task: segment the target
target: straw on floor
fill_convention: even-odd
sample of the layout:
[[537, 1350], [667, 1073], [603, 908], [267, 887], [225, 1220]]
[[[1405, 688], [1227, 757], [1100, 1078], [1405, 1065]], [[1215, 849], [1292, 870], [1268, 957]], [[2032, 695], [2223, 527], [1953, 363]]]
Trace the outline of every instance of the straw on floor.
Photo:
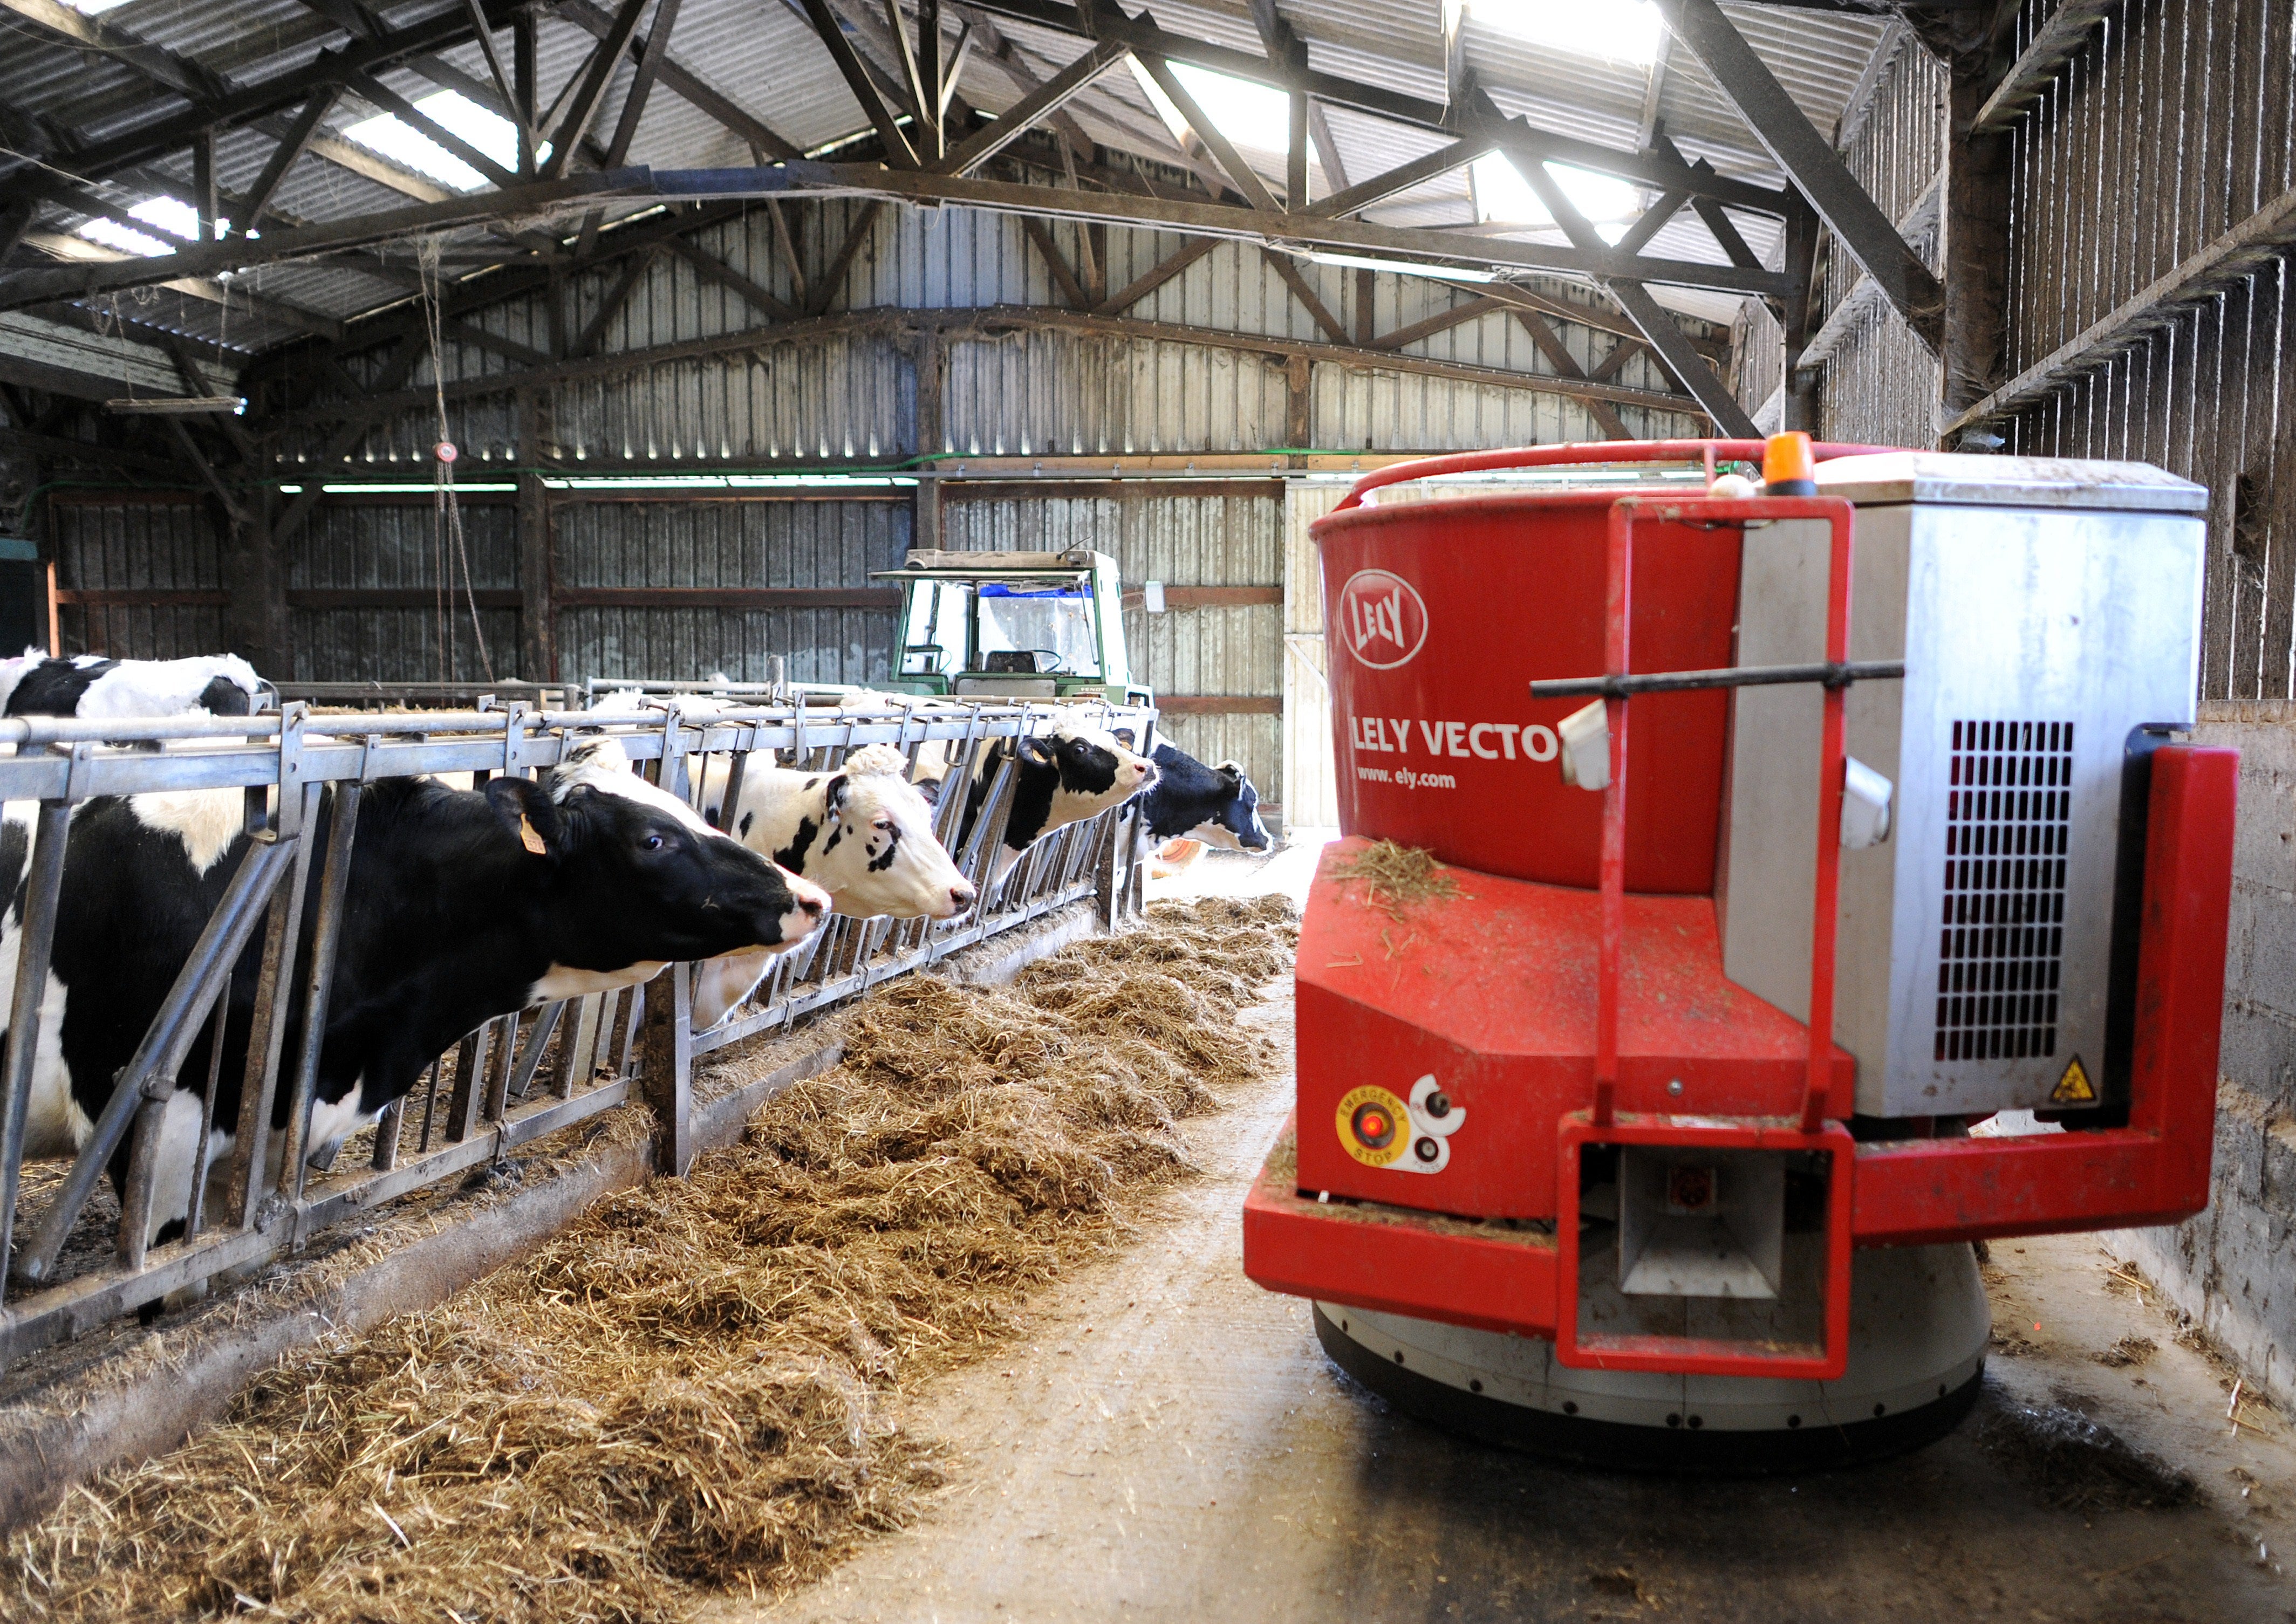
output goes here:
[[402, 1316], [340, 1348], [282, 1366], [253, 1386], [228, 1421], [164, 1458], [101, 1480], [9, 1542], [0, 1571], [0, 1612], [74, 1620], [249, 1615], [335, 1621], [671, 1620], [711, 1589], [782, 1588], [817, 1573], [870, 1531], [900, 1525], [938, 1479], [931, 1448], [885, 1418], [884, 1394], [995, 1345], [1028, 1290], [1122, 1241], [1141, 1200], [1188, 1168], [1174, 1124], [1268, 1063], [1267, 1046], [1236, 1019], [1261, 985], [1290, 964], [1289, 904], [1215, 899], [1152, 906], [1146, 927], [1070, 948], [999, 992], [911, 977], [875, 993], [850, 1019], [844, 1062], [764, 1107], [742, 1145], [704, 1156], [688, 1180], [660, 1179], [604, 1202], [545, 1250], [433, 1311]]

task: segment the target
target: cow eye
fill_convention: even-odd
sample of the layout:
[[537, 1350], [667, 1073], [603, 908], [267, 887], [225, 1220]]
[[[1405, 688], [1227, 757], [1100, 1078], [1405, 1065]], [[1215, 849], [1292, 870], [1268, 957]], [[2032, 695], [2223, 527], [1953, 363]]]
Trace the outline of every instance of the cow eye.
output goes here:
[[651, 850], [658, 850], [665, 845], [664, 837], [658, 833], [646, 835], [643, 842], [644, 849]]

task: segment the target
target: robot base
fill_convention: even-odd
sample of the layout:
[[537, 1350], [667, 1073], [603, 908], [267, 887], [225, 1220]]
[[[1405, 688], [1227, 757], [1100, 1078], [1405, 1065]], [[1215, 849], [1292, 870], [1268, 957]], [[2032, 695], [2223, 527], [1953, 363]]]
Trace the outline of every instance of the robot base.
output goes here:
[[1732, 1475], [1802, 1471], [1866, 1462], [1921, 1447], [1949, 1432], [1972, 1408], [1979, 1393], [1991, 1319], [1972, 1249], [1965, 1244], [1858, 1251], [1854, 1259], [1849, 1361], [1844, 1377], [1828, 1382], [1572, 1369], [1556, 1361], [1553, 1342], [1318, 1302], [1312, 1306], [1316, 1333], [1327, 1355], [1356, 1379], [1411, 1415], [1467, 1437], [1600, 1468]]

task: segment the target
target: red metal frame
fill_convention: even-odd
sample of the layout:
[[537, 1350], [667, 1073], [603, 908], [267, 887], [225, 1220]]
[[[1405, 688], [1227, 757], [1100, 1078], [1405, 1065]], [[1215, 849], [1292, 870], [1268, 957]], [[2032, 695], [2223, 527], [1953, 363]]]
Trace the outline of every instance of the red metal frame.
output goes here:
[[[1639, 521], [1742, 526], [1747, 521], [1822, 518], [1830, 529], [1826, 661], [1838, 665], [1847, 661], [1854, 553], [1854, 507], [1839, 497], [1759, 497], [1743, 500], [1669, 500], [1653, 505], [1645, 498], [1626, 496], [1614, 503], [1610, 513], [1606, 653], [1608, 675], [1623, 677], [1630, 672], [1633, 534]], [[1846, 761], [1844, 686], [1829, 683], [1824, 693], [1813, 922], [1808, 1083], [1801, 1108], [1801, 1132], [1816, 1134], [1827, 1112], [1837, 948], [1841, 817]], [[1628, 699], [1613, 695], [1604, 701], [1611, 746], [1611, 775], [1605, 790], [1600, 874], [1602, 910], [1594, 1123], [1607, 1124], [1612, 1118], [1617, 1081], [1620, 957], [1624, 931]]]
[[[1896, 1141], [1857, 1144], [1846, 1180], [1853, 1246], [1902, 1245], [2170, 1223], [2204, 1210], [2209, 1193], [2238, 765], [2234, 750], [2172, 745], [2153, 751], [2137, 988], [2138, 1021], [2128, 1126], [2011, 1137]], [[1288, 1132], [1245, 1203], [1244, 1259], [1248, 1275], [1271, 1290], [1488, 1330], [1555, 1338], [1559, 1329], [1561, 1257], [1553, 1238], [1391, 1207], [1357, 1209], [1300, 1195]]]
[[[1335, 512], [1360, 506], [1365, 495], [1385, 486], [1464, 472], [1493, 472], [1516, 468], [1596, 465], [1641, 463], [1702, 462], [1710, 475], [1717, 459], [1761, 463], [1767, 443], [1759, 439], [1687, 440], [1578, 443], [1449, 455], [1397, 463], [1359, 478]], [[1812, 447], [1815, 460], [1902, 451], [1904, 447], [1819, 442]]]
[[[1600, 1126], [1586, 1111], [1565, 1117], [1561, 1130], [1554, 1328], [1557, 1360], [1572, 1368], [1662, 1371], [1678, 1374], [1830, 1379], [1842, 1375], [1848, 1361], [1854, 1142], [1839, 1123], [1804, 1132], [1787, 1120], [1702, 1119], [1627, 1115]], [[1825, 1153], [1830, 1156], [1824, 1343], [1816, 1351], [1758, 1351], [1749, 1343], [1713, 1339], [1663, 1336], [1581, 1337], [1578, 1327], [1580, 1156], [1587, 1144], [1641, 1144]]]

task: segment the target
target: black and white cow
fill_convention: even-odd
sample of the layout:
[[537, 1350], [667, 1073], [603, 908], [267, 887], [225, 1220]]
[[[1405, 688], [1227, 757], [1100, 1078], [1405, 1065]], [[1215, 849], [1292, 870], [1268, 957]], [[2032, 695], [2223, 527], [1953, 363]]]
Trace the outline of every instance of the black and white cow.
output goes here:
[[1066, 824], [1089, 818], [1148, 789], [1156, 780], [1157, 767], [1114, 734], [1064, 715], [1047, 736], [1014, 739], [983, 755], [983, 768], [970, 788], [965, 820], [968, 832], [981, 812], [999, 760], [1016, 759], [1018, 779], [1004, 834], [990, 870], [991, 885], [1000, 882], [1027, 847]]
[[[931, 807], [905, 776], [907, 763], [902, 750], [879, 743], [854, 750], [835, 770], [808, 772], [751, 762], [743, 774], [738, 804], [728, 813], [723, 803], [729, 767], [713, 757], [703, 780], [702, 807], [709, 819], [783, 867], [822, 887], [832, 898], [834, 913], [849, 916], [948, 919], [972, 906], [978, 895], [935, 836]], [[693, 989], [693, 1020], [698, 1029], [709, 1027], [743, 999], [762, 976], [773, 949], [755, 948], [713, 960], [700, 969]]]
[[[359, 807], [343, 924], [307, 1143], [313, 1161], [328, 1163], [342, 1140], [409, 1091], [430, 1060], [483, 1021], [528, 1006], [644, 981], [670, 962], [702, 959], [747, 947], [786, 948], [803, 940], [828, 913], [828, 895], [706, 824], [691, 808], [639, 779], [612, 739], [590, 739], [538, 781], [497, 777], [480, 794], [421, 779], [386, 779], [369, 787]], [[242, 791], [236, 789], [90, 800], [74, 816], [28, 1115], [27, 1155], [70, 1156], [78, 1150], [246, 849]], [[153, 1240], [167, 1239], [185, 1214], [194, 1171], [229, 1149], [251, 1021], [258, 940], [250, 944], [234, 975], [221, 1087], [206, 1154], [194, 1158], [200, 1100], [186, 1089], [168, 1102], [152, 1216]], [[11, 899], [0, 934], [0, 985], [12, 985], [20, 944], [29, 808], [11, 803], [0, 836], [0, 872], [11, 876]], [[209, 1038], [202, 1033], [182, 1075], [206, 1078]], [[297, 1053], [303, 1014], [299, 996], [291, 1008], [284, 1054]], [[314, 826], [313, 865], [324, 861], [327, 816]], [[283, 1082], [274, 1126], [284, 1125], [288, 1089]], [[320, 888], [307, 891], [307, 941]], [[123, 1143], [111, 1170], [123, 1178], [128, 1147]]]
[[1159, 743], [1152, 754], [1158, 773], [1154, 787], [1143, 796], [1136, 810], [1145, 820], [1148, 834], [1159, 842], [1185, 835], [1226, 849], [1265, 852], [1273, 843], [1258, 814], [1259, 793], [1238, 763], [1228, 761], [1211, 767], [1168, 743]]
[[121, 660], [87, 654], [55, 659], [33, 647], [20, 658], [0, 661], [0, 712], [9, 716], [75, 716], [89, 718], [159, 718], [203, 711], [220, 716], [250, 715], [258, 707], [263, 684], [245, 660], [228, 654], [163, 660]]

